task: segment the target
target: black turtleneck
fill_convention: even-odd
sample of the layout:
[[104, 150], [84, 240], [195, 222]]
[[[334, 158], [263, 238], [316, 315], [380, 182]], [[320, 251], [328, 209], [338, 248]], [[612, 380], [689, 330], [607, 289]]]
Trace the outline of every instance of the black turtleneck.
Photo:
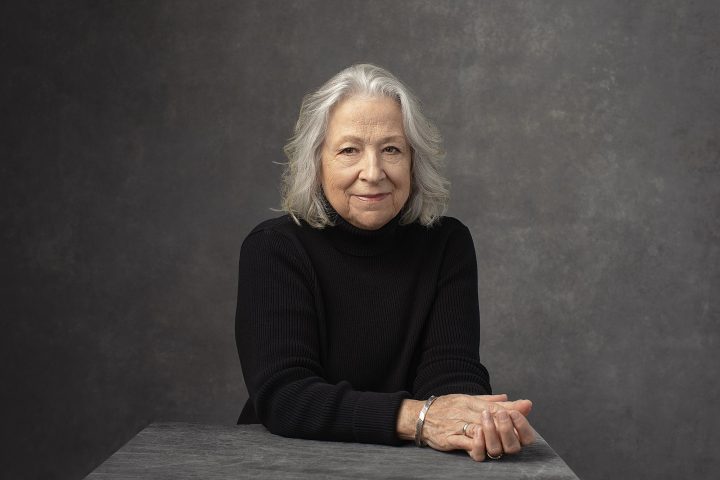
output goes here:
[[291, 437], [387, 444], [401, 443], [396, 434], [396, 419], [402, 399], [454, 393], [490, 394], [489, 375], [479, 360], [479, 319], [475, 251], [469, 230], [455, 218], [444, 217], [439, 224], [429, 229], [418, 224], [400, 225], [398, 216], [377, 231], [361, 230], [335, 215], [335, 226], [317, 230], [304, 223], [300, 227], [287, 216], [262, 222], [246, 237], [240, 253], [239, 288], [236, 321], [236, 340], [245, 381], [250, 397], [237, 423], [263, 423], [272, 433]]

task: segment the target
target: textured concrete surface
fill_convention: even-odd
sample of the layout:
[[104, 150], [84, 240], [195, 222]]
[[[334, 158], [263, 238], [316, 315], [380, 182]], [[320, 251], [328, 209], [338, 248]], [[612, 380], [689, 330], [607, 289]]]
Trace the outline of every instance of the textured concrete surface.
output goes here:
[[261, 425], [198, 425], [186, 423], [154, 423], [143, 430], [89, 475], [87, 480], [135, 480], [151, 478], [158, 480], [173, 480], [196, 479], [212, 480], [280, 478], [290, 480], [347, 479], [401, 479], [482, 478], [488, 480], [579, 480], [541, 436], [517, 455], [505, 456], [499, 461], [473, 462], [465, 452], [441, 452], [430, 449], [420, 449], [411, 443], [398, 447], [394, 446], [309, 440], [283, 437], [271, 434]]
[[89, 472], [151, 419], [233, 422], [246, 397], [233, 340], [237, 254], [242, 237], [277, 205], [282, 145], [290, 134], [302, 95], [348, 64], [366, 60], [388, 67], [414, 89], [445, 136], [453, 199], [450, 211], [472, 229], [478, 254], [482, 311], [482, 355], [496, 390], [535, 400], [534, 425], [581, 478], [709, 478], [720, 469], [719, 404], [720, 182], [720, 3], [713, 1], [479, 2], [475, 1], [305, 2], [200, 2], [4, 2], [0, 9], [1, 106], [2, 254], [0, 266], [3, 335], [0, 361], [3, 385], [2, 473], [4, 478], [78, 478]]

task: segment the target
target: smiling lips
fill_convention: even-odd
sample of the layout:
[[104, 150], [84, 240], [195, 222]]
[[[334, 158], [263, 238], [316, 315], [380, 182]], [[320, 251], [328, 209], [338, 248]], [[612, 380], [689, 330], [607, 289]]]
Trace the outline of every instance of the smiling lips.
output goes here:
[[389, 193], [377, 193], [379, 194], [375, 194], [355, 195], [358, 199], [367, 202], [378, 202], [384, 199], [390, 195]]

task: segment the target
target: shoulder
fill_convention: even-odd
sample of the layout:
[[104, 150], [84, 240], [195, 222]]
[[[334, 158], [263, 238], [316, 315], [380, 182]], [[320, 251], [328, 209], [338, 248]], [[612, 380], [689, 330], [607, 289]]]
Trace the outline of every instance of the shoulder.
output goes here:
[[[457, 218], [445, 216], [439, 219], [436, 223], [428, 228], [417, 223], [413, 224], [413, 234], [409, 235], [408, 241], [421, 243], [426, 258], [435, 258], [447, 265], [475, 265], [476, 255], [474, 242], [469, 228]], [[425, 240], [419, 242], [420, 238]]]
[[[468, 227], [458, 219], [454, 217], [447, 216], [443, 216], [438, 220], [437, 228], [444, 229], [442, 230], [449, 232], [453, 232], [460, 231], [469, 233]], [[432, 228], [436, 228], [436, 227], [429, 227]]]
[[246, 286], [251, 284], [255, 285], [261, 279], [273, 278], [276, 283], [290, 281], [291, 278], [298, 280], [313, 278], [313, 269], [308, 256], [298, 238], [298, 230], [304, 228], [312, 228], [306, 225], [297, 225], [288, 215], [263, 221], [251, 230], [242, 243], [239, 257], [240, 281]]
[[468, 227], [457, 218], [448, 216], [442, 216], [437, 222], [430, 226], [423, 226], [416, 222], [411, 225], [411, 230], [413, 235], [424, 236], [433, 242], [440, 242], [445, 243], [452, 239], [469, 239], [472, 243], [472, 236]]
[[288, 214], [265, 220], [260, 223], [252, 229], [248, 235], [248, 237], [261, 232], [274, 232], [284, 234], [292, 233], [294, 227], [301, 228], [292, 219]]
[[272, 238], [283, 237], [290, 239], [296, 238], [301, 235], [303, 230], [311, 229], [313, 228], [303, 222], [300, 224], [296, 223], [288, 214], [265, 220], [260, 223], [251, 230], [245, 238], [245, 242], [251, 239], [258, 237]]
[[292, 250], [292, 244], [294, 244], [300, 228], [310, 228], [306, 226], [297, 225], [289, 215], [285, 215], [271, 219], [264, 220], [252, 229], [245, 238], [242, 244], [241, 251], [243, 255], [252, 254], [270, 250]]

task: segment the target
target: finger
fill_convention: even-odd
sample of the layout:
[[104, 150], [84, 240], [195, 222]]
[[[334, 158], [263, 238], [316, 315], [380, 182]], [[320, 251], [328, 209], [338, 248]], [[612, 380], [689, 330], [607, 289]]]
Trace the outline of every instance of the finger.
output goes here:
[[491, 414], [487, 409], [482, 414], [482, 430], [485, 443], [485, 448], [488, 454], [495, 456], [499, 455], [503, 453], [503, 448], [501, 440], [498, 435], [494, 420]]
[[482, 425], [483, 419], [481, 414], [480, 416], [479, 414], [477, 423], [472, 423], [468, 426], [467, 433], [470, 438], [474, 438], [479, 435], [482, 435]]
[[486, 456], [486, 449], [484, 437], [482, 429], [475, 426], [473, 433], [473, 444], [472, 449], [468, 452], [471, 458], [477, 462], [481, 462], [485, 460]]
[[474, 434], [473, 434], [475, 426], [473, 423], [469, 422], [463, 424], [463, 428], [461, 428], [461, 433], [466, 436], [472, 438], [474, 437]]
[[509, 400], [507, 394], [497, 394], [495, 395], [475, 395], [474, 397], [485, 401], [492, 402], [501, 402]]
[[475, 414], [471, 419], [481, 424], [481, 415], [483, 411], [488, 410], [492, 413], [500, 409], [505, 408], [501, 405], [510, 403], [504, 400], [491, 401], [484, 399], [479, 396], [470, 396], [470, 400], [467, 404], [467, 408]]
[[515, 410], [520, 412], [526, 416], [531, 412], [532, 408], [532, 402], [526, 399], [509, 402], [497, 402], [496, 404], [506, 409], [511, 410]]
[[503, 451], [508, 454], [514, 454], [521, 451], [520, 443], [516, 435], [513, 423], [509, 415], [507, 410], [500, 410], [494, 415], [496, 423], [496, 427], [502, 444]]
[[479, 425], [471, 424], [468, 428], [468, 434], [472, 435], [472, 438], [468, 436], [452, 435], [448, 437], [448, 445], [453, 448], [465, 450], [472, 459], [476, 461], [481, 462], [486, 459], [485, 448], [485, 443], [482, 431]]
[[521, 445], [527, 445], [533, 443], [535, 439], [535, 433], [529, 422], [527, 420], [519, 411], [508, 411], [509, 414], [520, 441]]

